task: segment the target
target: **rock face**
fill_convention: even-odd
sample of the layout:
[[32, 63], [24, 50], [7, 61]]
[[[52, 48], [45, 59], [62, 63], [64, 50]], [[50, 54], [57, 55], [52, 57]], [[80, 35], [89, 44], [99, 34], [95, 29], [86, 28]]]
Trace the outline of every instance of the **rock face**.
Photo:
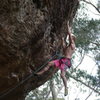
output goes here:
[[78, 0], [1, 0], [0, 3], [0, 100], [24, 100], [27, 93], [31, 90], [36, 88], [41, 85], [49, 79], [57, 70], [52, 68], [46, 73], [45, 73], [39, 77], [35, 76], [31, 76], [32, 72], [36, 71], [54, 54], [56, 50], [62, 51], [61, 44], [61, 38], [66, 35], [66, 23], [69, 19], [70, 23], [71, 23], [76, 12], [77, 8], [79, 4]]

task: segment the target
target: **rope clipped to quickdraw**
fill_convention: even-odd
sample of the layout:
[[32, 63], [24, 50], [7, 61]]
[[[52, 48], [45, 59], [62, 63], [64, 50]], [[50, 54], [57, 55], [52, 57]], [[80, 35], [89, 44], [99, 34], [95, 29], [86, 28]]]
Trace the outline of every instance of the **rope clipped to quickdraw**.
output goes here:
[[61, 51], [56, 51], [57, 59], [60, 59], [64, 57], [60, 52]]
[[[35, 71], [32, 73], [34, 74], [38, 72], [40, 70], [45, 66], [49, 63], [47, 62], [51, 62], [49, 61], [53, 60], [54, 57], [59, 55], [57, 54], [59, 53], [55, 53], [55, 55], [53, 56], [48, 60], [41, 66]], [[58, 60], [58, 57], [57, 58]]]
[[21, 85], [26, 81], [29, 80], [33, 75], [34, 77], [34, 73], [35, 74], [41, 69], [49, 63], [47, 62], [51, 62], [49, 61], [53, 60], [54, 57], [58, 56], [57, 59], [59, 59], [59, 57], [60, 57], [58, 52], [56, 52], [55, 55], [54, 55], [41, 66], [35, 71], [34, 71], [27, 77], [18, 84], [13, 88], [11, 88], [8, 90], [7, 90], [4, 92], [0, 94], [0, 99], [7, 95], [13, 91]]

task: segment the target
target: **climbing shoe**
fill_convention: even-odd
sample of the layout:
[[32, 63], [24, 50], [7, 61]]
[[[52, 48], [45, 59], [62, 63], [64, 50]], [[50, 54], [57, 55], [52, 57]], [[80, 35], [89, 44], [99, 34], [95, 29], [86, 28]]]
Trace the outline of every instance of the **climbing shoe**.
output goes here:
[[67, 96], [68, 94], [68, 88], [69, 87], [65, 88], [65, 91], [64, 96]]

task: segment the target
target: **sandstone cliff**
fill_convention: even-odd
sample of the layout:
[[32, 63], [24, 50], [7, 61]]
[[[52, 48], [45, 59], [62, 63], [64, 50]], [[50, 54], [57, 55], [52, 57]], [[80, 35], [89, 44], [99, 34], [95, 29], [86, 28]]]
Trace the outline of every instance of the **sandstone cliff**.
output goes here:
[[56, 71], [56, 70], [52, 68], [46, 73], [39, 77], [34, 76], [30, 76], [33, 71], [35, 72], [42, 65], [54, 54], [55, 54], [55, 51], [59, 49], [60, 52], [62, 50], [61, 45], [61, 38], [66, 35], [66, 21], [67, 23], [68, 19], [71, 24], [77, 10], [79, 4], [78, 0], [1, 0], [0, 3], [0, 100], [24, 100], [27, 93], [31, 90], [36, 88], [41, 85], [49, 79]]

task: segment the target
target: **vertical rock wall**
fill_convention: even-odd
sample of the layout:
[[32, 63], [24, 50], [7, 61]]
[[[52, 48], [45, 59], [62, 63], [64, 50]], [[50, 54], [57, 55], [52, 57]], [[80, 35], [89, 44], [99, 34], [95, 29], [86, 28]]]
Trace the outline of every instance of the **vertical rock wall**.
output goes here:
[[[66, 23], [69, 19], [70, 23], [71, 23], [75, 14], [79, 4], [78, 0], [1, 0], [0, 3], [0, 100], [24, 100], [27, 93], [31, 90], [41, 85], [49, 79], [56, 70], [52, 68], [51, 67], [50, 71], [40, 77], [37, 77], [33, 76], [24, 82], [22, 81], [24, 80], [34, 71], [35, 71], [47, 60], [55, 53], [55, 51], [59, 49], [60, 51], [62, 50], [61, 45], [61, 40], [62, 36], [66, 36]], [[21, 82], [23, 82], [24, 83], [22, 85]]]

